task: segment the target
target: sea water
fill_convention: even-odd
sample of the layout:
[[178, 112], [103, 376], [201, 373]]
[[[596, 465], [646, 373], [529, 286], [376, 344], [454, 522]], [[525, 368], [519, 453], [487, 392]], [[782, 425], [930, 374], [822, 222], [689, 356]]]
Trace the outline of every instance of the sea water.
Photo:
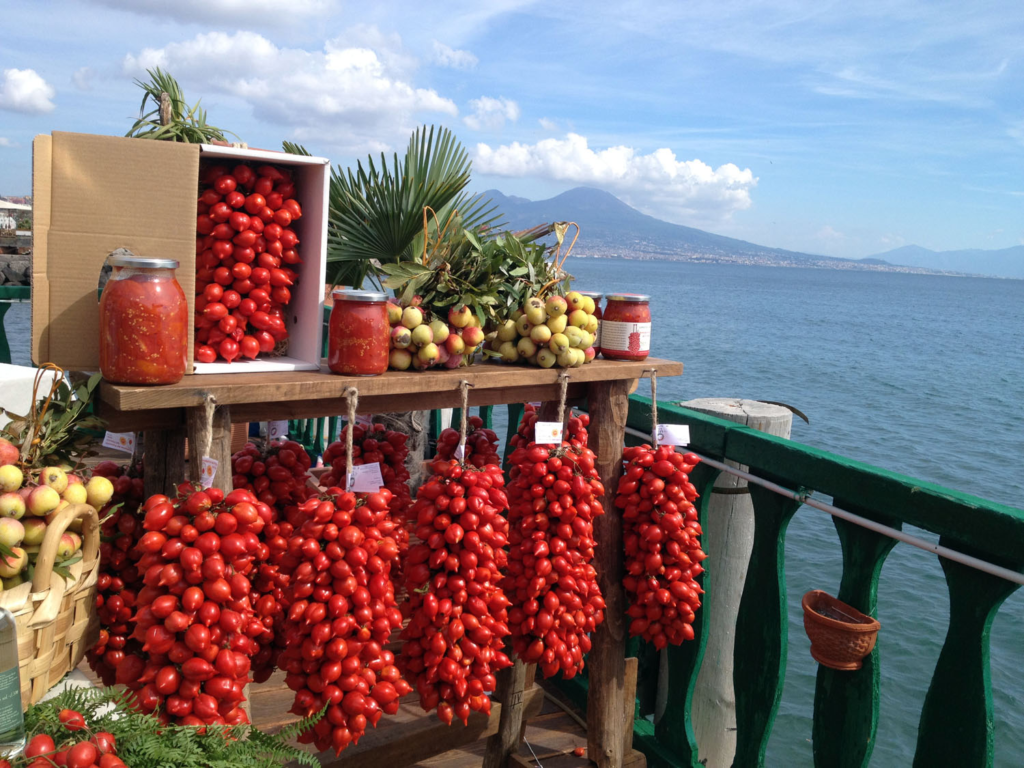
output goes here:
[[[1024, 281], [863, 272], [572, 258], [567, 263], [580, 289], [650, 293], [654, 318], [653, 355], [684, 361], [684, 376], [659, 381], [659, 398], [740, 397], [789, 403], [809, 416], [809, 425], [795, 417], [792, 439], [1019, 508], [1024, 502]], [[948, 595], [937, 557], [900, 543], [887, 558], [879, 584], [881, 708], [873, 766], [910, 766], [916, 743], [920, 711], [948, 625]], [[802, 627], [801, 596], [811, 588], [837, 593], [841, 572], [841, 552], [834, 526], [826, 514], [805, 506], [789, 526], [786, 543], [789, 650], [783, 695], [766, 759], [769, 766], [810, 766], [815, 665]], [[991, 656], [997, 766], [1024, 766], [1024, 589], [1005, 601], [993, 623]], [[28, 364], [29, 305], [14, 305], [6, 323], [15, 363]], [[907, 527], [908, 532], [934, 540], [930, 534]]]

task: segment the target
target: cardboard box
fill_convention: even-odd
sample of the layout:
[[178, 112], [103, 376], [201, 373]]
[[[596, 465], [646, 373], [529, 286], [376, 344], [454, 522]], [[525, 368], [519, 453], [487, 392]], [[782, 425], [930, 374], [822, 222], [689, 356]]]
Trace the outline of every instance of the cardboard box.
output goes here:
[[[33, 255], [32, 357], [36, 363], [51, 362], [70, 370], [99, 370], [99, 333], [97, 290], [100, 272], [108, 253], [121, 246], [141, 256], [179, 260], [176, 276], [189, 301], [189, 373], [234, 373], [318, 369], [321, 361], [323, 292], [326, 275], [326, 229], [328, 205], [329, 160], [268, 151], [57, 132], [36, 137], [33, 147], [34, 232]], [[303, 261], [286, 318], [289, 334], [289, 356], [210, 364], [193, 364], [193, 308], [195, 279], [196, 206], [200, 160], [222, 158], [227, 164], [244, 160], [293, 167], [297, 198], [303, 206], [303, 217], [294, 224]]]

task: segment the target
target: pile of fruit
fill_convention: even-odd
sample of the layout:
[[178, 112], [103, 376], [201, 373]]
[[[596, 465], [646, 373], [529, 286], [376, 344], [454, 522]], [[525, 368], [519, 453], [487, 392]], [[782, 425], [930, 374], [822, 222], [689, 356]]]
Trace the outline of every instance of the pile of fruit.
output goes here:
[[291, 289], [298, 277], [296, 267], [302, 262], [297, 249], [299, 240], [291, 224], [302, 217], [301, 206], [295, 198], [295, 186], [288, 168], [264, 165], [254, 168], [244, 162], [230, 169], [222, 165], [211, 165], [201, 173], [205, 188], [200, 192], [197, 211], [195, 327], [196, 331], [195, 360], [208, 364], [219, 359], [230, 362], [241, 357], [253, 359], [260, 354], [272, 353], [288, 338], [284, 308], [291, 302]]
[[471, 710], [490, 714], [489, 692], [495, 690], [495, 672], [512, 664], [503, 651], [504, 639], [509, 633], [507, 611], [509, 602], [501, 588], [502, 570], [505, 566], [508, 523], [502, 513], [508, 509], [502, 472], [496, 463], [477, 469], [454, 461], [434, 463], [436, 474], [420, 487], [411, 512], [419, 542], [410, 549], [406, 565], [406, 589], [409, 597], [401, 608], [410, 621], [403, 631], [399, 667], [414, 682], [424, 711], [436, 708], [439, 719], [450, 725], [454, 717], [467, 724]]
[[[498, 435], [491, 429], [483, 427], [483, 419], [478, 416], [472, 416], [468, 418], [467, 438], [463, 462], [481, 468], [491, 464], [501, 464], [498, 452]], [[446, 462], [454, 458], [458, 447], [460, 437], [458, 429], [448, 428], [440, 433], [437, 441], [435, 461]], [[441, 470], [435, 468], [435, 472]]]
[[396, 370], [424, 370], [431, 367], [441, 365], [447, 368], [456, 368], [471, 363], [479, 345], [484, 342], [484, 333], [479, 320], [468, 306], [449, 308], [446, 322], [442, 317], [434, 316], [414, 298], [410, 304], [404, 307], [390, 301], [387, 306], [389, 322], [391, 326], [390, 351], [390, 368]]
[[[56, 765], [68, 768], [128, 768], [116, 753], [116, 737], [109, 732], [101, 731], [91, 735], [81, 713], [70, 709], [61, 709], [57, 716], [65, 731], [66, 740], [62, 741], [59, 748], [53, 737], [46, 733], [37, 734], [27, 743], [22, 757], [31, 761], [26, 768], [51, 768]], [[0, 768], [11, 768], [11, 763], [6, 760], [0, 760]]]
[[698, 497], [696, 489], [689, 481], [689, 474], [700, 459], [693, 453], [681, 454], [671, 446], [652, 447], [644, 445], [624, 449], [625, 464], [614, 504], [623, 511], [626, 572], [623, 585], [633, 601], [626, 613], [632, 618], [629, 629], [630, 636], [640, 636], [660, 649], [669, 644], [678, 645], [695, 637], [692, 626], [703, 590], [695, 579], [704, 571], [701, 562], [707, 557], [700, 547], [698, 513], [693, 501]]
[[587, 446], [588, 415], [574, 416], [568, 420], [569, 436], [558, 446], [538, 445], [531, 440], [538, 414], [528, 409], [513, 442], [509, 487], [510, 519], [508, 573], [502, 586], [514, 605], [508, 613], [514, 651], [524, 662], [537, 663], [545, 678], [560, 672], [569, 679], [584, 669], [583, 655], [591, 649], [590, 635], [603, 620], [605, 607], [592, 562], [594, 556], [593, 519], [603, 513], [604, 488], [597, 476], [594, 454]]
[[[17, 463], [20, 454], [16, 446], [4, 438], [0, 438], [0, 544], [7, 550], [0, 555], [0, 573], [4, 589], [10, 589], [24, 581], [26, 572], [38, 553], [48, 525], [58, 513], [72, 504], [87, 503], [98, 509], [102, 508], [113, 496], [113, 485], [105, 478], [97, 476], [85, 481], [78, 475], [56, 466], [24, 471]], [[68, 530], [61, 538], [57, 551], [58, 562], [71, 560], [82, 547], [82, 538], [76, 530]]]
[[579, 367], [592, 361], [597, 355], [594, 345], [600, 321], [595, 315], [596, 307], [594, 299], [571, 290], [565, 296], [551, 295], [546, 300], [536, 297], [529, 298], [522, 307], [487, 336], [490, 351], [504, 362], [514, 363], [522, 359], [533, 365], [548, 368], [555, 366], [566, 368]]
[[284, 591], [283, 647], [277, 665], [287, 673], [286, 684], [296, 693], [292, 712], [307, 718], [326, 706], [326, 717], [299, 738], [301, 743], [313, 743], [319, 751], [331, 748], [338, 752], [360, 739], [368, 725], [376, 725], [383, 713], [396, 714], [400, 697], [411, 691], [395, 666], [392, 652], [384, 648], [393, 630], [401, 626], [402, 617], [396, 603], [391, 571], [399, 559], [398, 545], [393, 535], [396, 528], [389, 511], [390, 493], [386, 488], [377, 493], [357, 494], [340, 490], [330, 498], [313, 498], [288, 511], [292, 531], [281, 558], [282, 569], [290, 575], [290, 584]]

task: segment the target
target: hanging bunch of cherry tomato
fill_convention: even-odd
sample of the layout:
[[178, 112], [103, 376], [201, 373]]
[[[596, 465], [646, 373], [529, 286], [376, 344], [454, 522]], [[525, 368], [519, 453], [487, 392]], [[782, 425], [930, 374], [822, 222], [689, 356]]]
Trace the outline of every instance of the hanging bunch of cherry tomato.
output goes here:
[[151, 496], [143, 506], [145, 532], [136, 544], [137, 563], [144, 585], [138, 596], [133, 637], [142, 642], [144, 658], [127, 657], [122, 667], [130, 666], [123, 676], [129, 688], [135, 690], [140, 709], [147, 713], [160, 709], [159, 716], [183, 725], [240, 724], [248, 721], [242, 706], [253, 655], [259, 650], [256, 639], [270, 630], [255, 616], [251, 577], [256, 562], [266, 559], [270, 552], [257, 536], [271, 516], [271, 509], [248, 490], [235, 490], [226, 496], [218, 489], [199, 490], [185, 483], [174, 500], [162, 495]]
[[619, 483], [615, 504], [623, 513], [626, 572], [623, 585], [633, 601], [626, 613], [632, 620], [628, 629], [631, 636], [639, 636], [659, 649], [669, 644], [678, 645], [695, 637], [692, 626], [703, 590], [695, 579], [703, 572], [702, 561], [707, 557], [700, 547], [698, 513], [693, 503], [698, 497], [696, 489], [689, 480], [689, 474], [700, 459], [693, 453], [681, 454], [672, 446], [653, 447], [643, 445], [624, 449], [624, 472]]
[[605, 607], [592, 562], [594, 556], [593, 519], [603, 513], [604, 488], [595, 469], [595, 456], [586, 445], [589, 416], [573, 416], [568, 421], [569, 435], [559, 446], [536, 445], [532, 440], [537, 414], [528, 408], [513, 443], [509, 484], [510, 520], [508, 572], [502, 586], [514, 605], [508, 613], [515, 653], [525, 662], [536, 662], [546, 678], [561, 672], [568, 679], [584, 669], [583, 655], [591, 649], [590, 635], [603, 620]]
[[[467, 438], [463, 462], [481, 469], [491, 464], [500, 465], [501, 461], [498, 454], [498, 437], [494, 431], [483, 426], [483, 419], [478, 416], [470, 416], [468, 420]], [[446, 462], [454, 458], [459, 443], [460, 435], [459, 430], [448, 428], [441, 432], [438, 437], [435, 461]]]
[[[383, 424], [365, 424], [357, 423], [353, 430], [353, 464], [358, 465], [379, 462], [384, 485], [392, 494], [391, 507], [392, 515], [403, 515], [411, 503], [411, 492], [408, 485], [410, 475], [406, 463], [409, 453], [407, 445], [408, 435], [388, 428]], [[324, 487], [345, 487], [345, 449], [346, 425], [342, 430], [339, 440], [330, 444], [324, 451], [323, 462], [331, 468], [319, 480]]]
[[284, 308], [290, 303], [301, 259], [297, 249], [299, 239], [291, 224], [302, 217], [301, 205], [295, 198], [296, 189], [289, 168], [269, 165], [252, 166], [243, 162], [232, 169], [220, 164], [206, 166], [201, 175], [203, 183], [197, 206], [195, 330], [195, 360], [208, 363], [221, 359], [230, 362], [241, 357], [252, 359], [271, 352], [288, 338]]
[[287, 674], [286, 683], [296, 694], [291, 712], [306, 717], [327, 706], [326, 716], [311, 730], [299, 737], [300, 742], [314, 744], [320, 751], [332, 748], [338, 753], [361, 737], [368, 725], [376, 725], [383, 713], [394, 714], [398, 709], [398, 699], [412, 689], [401, 677], [392, 652], [384, 647], [393, 630], [401, 626], [402, 617], [396, 603], [391, 571], [399, 556], [389, 509], [390, 493], [387, 489], [357, 496], [339, 489], [331, 499], [312, 497], [288, 513], [294, 530], [288, 539], [283, 566], [290, 574], [290, 584], [284, 591], [285, 617], [282, 627], [284, 646], [277, 663]]
[[130, 639], [132, 628], [130, 623], [142, 578], [129, 555], [144, 532], [136, 513], [144, 498], [141, 461], [133, 467], [119, 465], [112, 461], [104, 461], [94, 467], [91, 474], [106, 477], [111, 481], [114, 491], [110, 501], [99, 511], [101, 520], [100, 571], [98, 576], [96, 605], [100, 628], [97, 644], [88, 651], [87, 657], [91, 668], [106, 685], [114, 685], [116, 677], [116, 671], [126, 655], [139, 654], [142, 645]]
[[401, 608], [410, 621], [403, 631], [399, 667], [414, 684], [425, 712], [437, 708], [438, 717], [448, 725], [455, 717], [467, 724], [471, 710], [490, 714], [490, 700], [486, 694], [495, 689], [495, 672], [512, 664], [503, 651], [504, 637], [509, 634], [507, 611], [509, 603], [500, 585], [506, 558], [508, 523], [502, 513], [509, 508], [501, 468], [495, 463], [480, 469], [454, 461], [434, 461], [435, 474], [419, 489], [411, 513], [418, 542], [410, 549], [406, 563], [406, 590], [409, 597]]

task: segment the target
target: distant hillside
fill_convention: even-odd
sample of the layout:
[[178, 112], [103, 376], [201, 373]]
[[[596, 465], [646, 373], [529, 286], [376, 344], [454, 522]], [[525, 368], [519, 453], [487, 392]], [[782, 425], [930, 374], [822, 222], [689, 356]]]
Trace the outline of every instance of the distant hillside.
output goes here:
[[1002, 277], [1024, 278], [1024, 246], [1016, 246], [999, 250], [968, 249], [964, 250], [938, 252], [916, 245], [909, 245], [876, 255], [872, 258], [883, 259], [891, 263], [935, 269]]
[[932, 271], [919, 268], [907, 269], [875, 260], [858, 261], [771, 248], [685, 226], [669, 223], [641, 213], [607, 192], [594, 188], [578, 187], [546, 200], [530, 201], [520, 197], [507, 196], [495, 189], [483, 193], [500, 207], [511, 230], [526, 229], [545, 222], [568, 220], [580, 223], [582, 236], [575, 253], [582, 256], [671, 259], [698, 262], [752, 264], [768, 266], [792, 266], [895, 271]]

